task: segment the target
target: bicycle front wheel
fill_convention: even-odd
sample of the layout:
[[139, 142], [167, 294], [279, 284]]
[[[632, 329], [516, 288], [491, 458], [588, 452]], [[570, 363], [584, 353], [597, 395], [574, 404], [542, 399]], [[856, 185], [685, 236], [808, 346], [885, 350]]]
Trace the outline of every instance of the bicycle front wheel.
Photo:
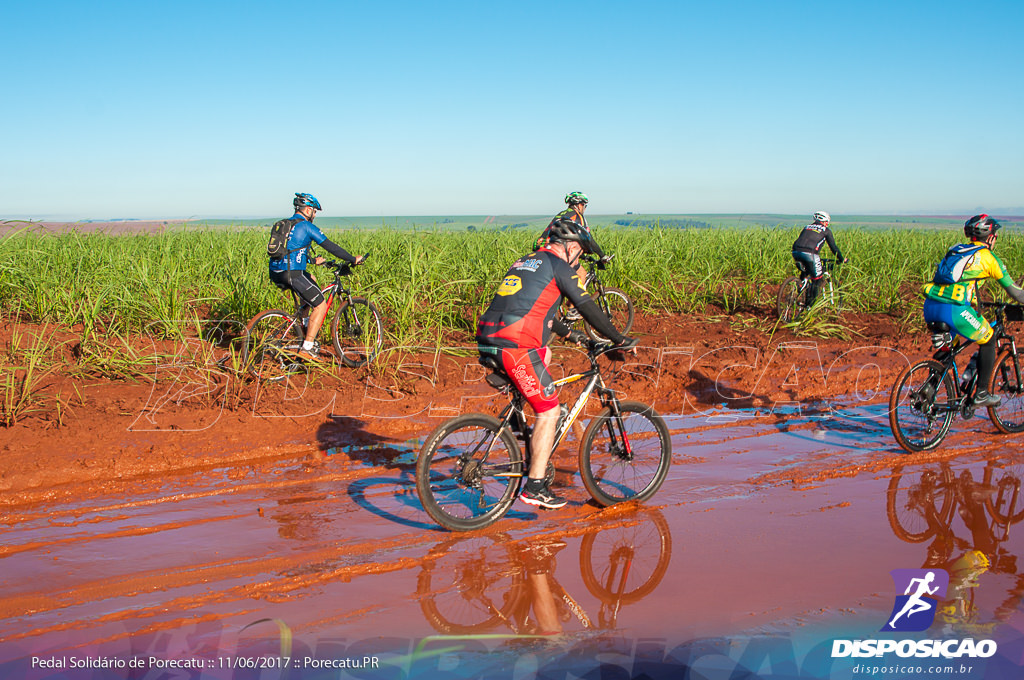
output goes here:
[[383, 335], [381, 317], [374, 304], [361, 297], [354, 297], [349, 301], [343, 301], [332, 320], [331, 333], [335, 351], [341, 362], [350, 367], [360, 367], [372, 361], [381, 350]]
[[425, 511], [442, 526], [453, 531], [467, 531], [487, 526], [501, 518], [511, 507], [525, 473], [520, 448], [508, 428], [499, 433], [500, 422], [491, 416], [483, 414], [466, 414], [449, 420], [434, 431], [419, 454], [416, 471], [417, 492]]
[[801, 279], [797, 277], [789, 277], [783, 282], [778, 291], [776, 308], [777, 314], [782, 323], [787, 323], [796, 320], [804, 309], [805, 291], [801, 291]]
[[642, 501], [649, 498], [660, 488], [666, 477], [671, 461], [672, 446], [668, 429], [663, 419], [649, 406], [639, 402], [625, 401], [618, 404], [618, 415], [610, 407], [603, 409], [590, 423], [584, 433], [579, 453], [579, 467], [584, 486], [597, 503], [605, 507], [628, 500]]
[[1000, 432], [1008, 434], [1024, 432], [1024, 391], [1013, 354], [1006, 352], [997, 360], [990, 389], [990, 393], [1000, 397], [1001, 405], [988, 408], [989, 418]]
[[[635, 314], [633, 303], [625, 293], [618, 288], [606, 287], [601, 295], [597, 297], [596, 302], [599, 307], [608, 317], [616, 329], [623, 335], [627, 335], [631, 329], [634, 322]], [[606, 339], [589, 325], [585, 323], [585, 330], [591, 339], [597, 341]]]
[[258, 314], [250, 320], [246, 327], [240, 358], [243, 369], [257, 379], [278, 380], [299, 370], [295, 353], [301, 348], [304, 337], [302, 327], [291, 315], [279, 310], [267, 310]]
[[888, 485], [886, 500], [886, 510], [890, 526], [897, 537], [909, 543], [923, 542], [932, 536], [951, 518], [949, 513], [954, 500], [953, 474], [945, 464], [940, 470], [926, 469], [917, 472], [904, 474], [901, 468], [896, 470]]
[[913, 365], [903, 372], [896, 381], [890, 394], [889, 407], [890, 425], [895, 438], [902, 448], [913, 453], [932, 449], [938, 446], [947, 434], [955, 413], [954, 397], [956, 390], [952, 379], [941, 364], [933, 360], [925, 360]]
[[586, 534], [580, 546], [580, 565], [583, 582], [592, 594], [606, 604], [621, 604], [637, 602], [651, 593], [662, 581], [671, 560], [672, 546], [670, 526], [660, 511], [645, 507], [634, 522], [624, 522], [620, 525]]

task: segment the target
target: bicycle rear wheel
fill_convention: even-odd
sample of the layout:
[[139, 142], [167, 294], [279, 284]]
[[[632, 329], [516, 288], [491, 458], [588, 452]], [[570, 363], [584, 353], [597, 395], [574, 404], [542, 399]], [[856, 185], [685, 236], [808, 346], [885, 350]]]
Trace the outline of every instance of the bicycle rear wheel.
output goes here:
[[999, 406], [988, 408], [989, 418], [1000, 432], [1009, 434], [1024, 432], [1024, 386], [1022, 386], [1013, 355], [1007, 351], [997, 360], [990, 389], [990, 393], [1000, 397], [1001, 402]]
[[796, 320], [804, 309], [807, 289], [801, 290], [801, 277], [789, 277], [782, 282], [777, 295], [776, 310], [781, 323], [787, 323]]
[[933, 360], [925, 360], [913, 365], [904, 371], [895, 382], [890, 395], [889, 406], [890, 425], [895, 438], [902, 448], [913, 453], [932, 449], [938, 446], [947, 434], [955, 413], [954, 396], [957, 392], [952, 379], [941, 364]]
[[593, 418], [584, 433], [579, 452], [579, 467], [584, 486], [597, 503], [606, 506], [629, 500], [641, 501], [650, 498], [664, 482], [671, 462], [671, 440], [665, 421], [649, 406], [640, 402], [624, 401], [618, 404], [619, 415], [614, 415], [611, 407], [606, 408]]
[[365, 365], [373, 360], [381, 350], [383, 338], [382, 321], [379, 313], [374, 304], [361, 297], [352, 297], [351, 303], [347, 300], [341, 303], [332, 321], [331, 334], [336, 354], [345, 365], [353, 368]]
[[517, 625], [513, 615], [529, 595], [526, 583], [526, 574], [514, 552], [510, 537], [502, 533], [493, 535], [458, 538], [433, 548], [425, 559], [417, 584], [417, 593], [424, 616], [433, 628], [442, 634], [453, 635], [465, 635], [484, 632], [504, 624]]
[[241, 367], [255, 378], [267, 380], [278, 380], [302, 370], [295, 354], [300, 348], [305, 337], [301, 325], [291, 315], [279, 310], [266, 310], [254, 316], [246, 326], [240, 357]]
[[417, 493], [426, 512], [444, 528], [454, 531], [467, 531], [487, 526], [501, 518], [511, 507], [525, 473], [520, 448], [507, 428], [499, 434], [500, 421], [486, 414], [466, 414], [447, 421], [430, 435], [419, 455], [416, 471]]
[[[601, 295], [597, 297], [596, 302], [601, 310], [607, 315], [616, 329], [620, 331], [623, 335], [627, 335], [631, 329], [634, 322], [635, 314], [633, 303], [625, 293], [618, 288], [606, 287]], [[606, 340], [587, 323], [584, 323], [586, 332], [592, 340]]]
[[993, 519], [1000, 523], [1008, 525], [1017, 523], [1024, 519], [1024, 489], [1022, 489], [1022, 480], [1024, 480], [1024, 465], [1018, 456], [1011, 460], [990, 461], [985, 470], [983, 478], [983, 483], [992, 487], [992, 493], [985, 498], [984, 504]]

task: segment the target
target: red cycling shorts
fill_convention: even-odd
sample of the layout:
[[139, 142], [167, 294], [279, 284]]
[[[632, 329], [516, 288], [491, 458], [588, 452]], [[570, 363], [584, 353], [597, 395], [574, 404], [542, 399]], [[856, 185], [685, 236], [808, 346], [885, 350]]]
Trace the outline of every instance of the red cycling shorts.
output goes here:
[[532, 348], [534, 349], [508, 348], [501, 348], [500, 361], [506, 373], [537, 414], [542, 413], [557, 407], [559, 402], [555, 386], [547, 369], [551, 356], [550, 347]]

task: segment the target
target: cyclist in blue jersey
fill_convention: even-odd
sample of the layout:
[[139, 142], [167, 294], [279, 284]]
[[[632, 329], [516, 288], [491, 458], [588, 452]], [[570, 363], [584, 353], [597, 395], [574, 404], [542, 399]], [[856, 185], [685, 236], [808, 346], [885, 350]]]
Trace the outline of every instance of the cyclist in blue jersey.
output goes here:
[[306, 193], [296, 193], [293, 202], [295, 213], [292, 218], [294, 223], [287, 240], [287, 255], [281, 258], [271, 258], [269, 264], [269, 276], [271, 281], [282, 290], [293, 291], [310, 307], [305, 339], [298, 354], [303, 360], [316, 360], [318, 356], [318, 347], [315, 340], [328, 311], [328, 306], [317, 283], [306, 270], [307, 263], [323, 264], [325, 258], [317, 256], [310, 258], [309, 248], [314, 242], [336, 257], [352, 265], [361, 264], [366, 256], [355, 257], [326, 237], [313, 221], [317, 212], [322, 210], [320, 203], [313, 195]]

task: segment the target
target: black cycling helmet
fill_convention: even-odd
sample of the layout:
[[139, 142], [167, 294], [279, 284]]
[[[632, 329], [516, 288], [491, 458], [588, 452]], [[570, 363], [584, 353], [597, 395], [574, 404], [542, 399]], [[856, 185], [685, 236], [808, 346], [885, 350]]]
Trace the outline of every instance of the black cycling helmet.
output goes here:
[[986, 214], [981, 214], [973, 217], [966, 221], [964, 227], [964, 232], [967, 237], [973, 240], [983, 241], [1003, 226], [996, 220], [990, 217]]
[[299, 193], [297, 192], [293, 201], [293, 206], [297, 209], [301, 207], [311, 207], [318, 211], [322, 210], [320, 203], [313, 195], [306, 193]]
[[549, 242], [575, 242], [581, 244], [585, 253], [593, 253], [593, 243], [589, 233], [583, 227], [572, 220], [564, 219], [560, 219], [554, 221], [548, 231]]

